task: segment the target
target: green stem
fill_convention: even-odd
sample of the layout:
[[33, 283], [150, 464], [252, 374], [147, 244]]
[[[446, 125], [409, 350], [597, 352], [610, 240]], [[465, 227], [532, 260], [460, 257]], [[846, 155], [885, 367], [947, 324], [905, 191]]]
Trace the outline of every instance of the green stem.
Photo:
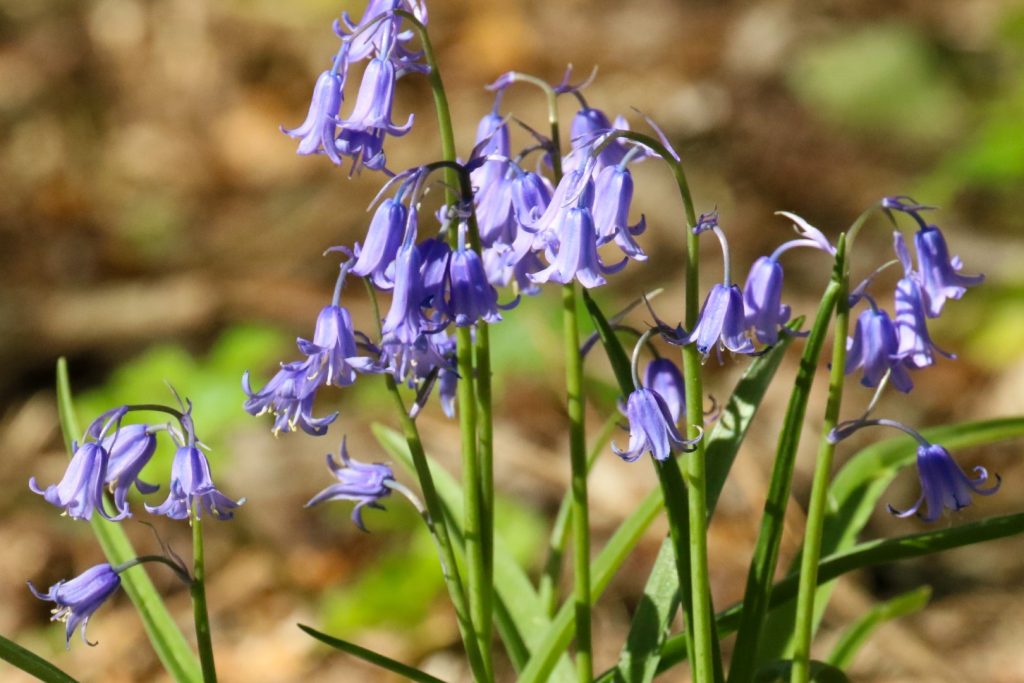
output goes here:
[[796, 683], [808, 683], [810, 675], [810, 653], [814, 622], [814, 605], [828, 493], [836, 444], [829, 442], [828, 435], [838, 422], [845, 374], [846, 345], [849, 323], [849, 277], [844, 256], [846, 248], [846, 235], [842, 234], [837, 245], [837, 260], [842, 259], [840, 274], [840, 286], [836, 308], [835, 331], [828, 397], [815, 469], [801, 561], [794, 642], [794, 655], [791, 682]]
[[[470, 328], [458, 328], [456, 332], [456, 358], [459, 375], [458, 400], [465, 499], [464, 526], [470, 608], [474, 634], [487, 680], [493, 680], [491, 653], [493, 574], [493, 511], [493, 436], [490, 383], [489, 339], [485, 323], [480, 323], [475, 351], [480, 372], [487, 375], [486, 379], [477, 378], [474, 368], [474, 343]], [[435, 104], [443, 160], [457, 162], [454, 133], [449, 106], [435, 53], [426, 27], [409, 12], [400, 10], [395, 13], [408, 20], [418, 32], [430, 70], [428, 76]], [[447, 204], [451, 207], [457, 200], [455, 187], [457, 183], [463, 184], [463, 194], [471, 201], [472, 191], [466, 192], [466, 184], [453, 168], [445, 168]], [[474, 217], [470, 222], [470, 241], [475, 251], [480, 252], [479, 234]], [[476, 392], [476, 379], [486, 385], [479, 397]], [[477, 398], [481, 401], [479, 416], [486, 424], [478, 427]], [[457, 231], [452, 231], [450, 238], [454, 244], [457, 239]], [[478, 452], [478, 428], [481, 432], [481, 447]]]
[[198, 648], [204, 683], [216, 683], [217, 679], [206, 600], [205, 585], [205, 571], [204, 550], [201, 519], [197, 514], [191, 519], [193, 543], [193, 576], [190, 588], [193, 605], [193, 611]]
[[576, 646], [578, 679], [583, 683], [590, 683], [593, 677], [591, 625], [591, 594], [589, 516], [587, 482], [587, 460], [585, 430], [585, 406], [583, 392], [583, 374], [582, 359], [579, 353], [579, 331], [575, 282], [562, 286], [563, 331], [565, 351], [567, 402], [569, 425], [572, 503], [572, 521], [574, 544], [574, 596], [576, 619]]

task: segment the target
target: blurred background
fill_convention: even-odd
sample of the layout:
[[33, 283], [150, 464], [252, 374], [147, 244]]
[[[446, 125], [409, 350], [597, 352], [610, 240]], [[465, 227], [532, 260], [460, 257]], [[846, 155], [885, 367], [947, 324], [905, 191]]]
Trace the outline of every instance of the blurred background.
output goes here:
[[[387, 458], [369, 433], [372, 421], [395, 424], [379, 383], [364, 381], [344, 393], [326, 390], [319, 412], [342, 411], [327, 437], [271, 436], [269, 420], [246, 416], [238, 379], [247, 368], [261, 387], [329, 300], [338, 261], [322, 250], [362, 239], [380, 174], [352, 177], [322, 157], [301, 157], [279, 128], [304, 119], [313, 83], [338, 46], [330, 24], [343, 8], [359, 17], [365, 2], [242, 0], [5, 0], [0, 6], [0, 475], [0, 632], [45, 655], [83, 681], [166, 681], [125, 596], [101, 608], [89, 631], [100, 646], [63, 648], [63, 627], [47, 624], [48, 608], [25, 590], [26, 578], [43, 587], [78, 573], [102, 558], [87, 526], [64, 519], [25, 486], [29, 476], [54, 483], [65, 468], [52, 388], [55, 359], [67, 355], [82, 421], [117, 403], [170, 401], [165, 380], [194, 401], [196, 420], [222, 490], [249, 499], [233, 523], [208, 525], [209, 594], [218, 663], [223, 682], [390, 681], [379, 671], [318, 644], [294, 627], [301, 621], [455, 680], [464, 680], [455, 626], [429, 539], [402, 500], [366, 514], [369, 536], [351, 526], [347, 504], [304, 510], [301, 504], [331, 481], [322, 459], [347, 434], [351, 455], [368, 462]], [[793, 210], [833, 237], [883, 195], [907, 194], [942, 209], [932, 214], [969, 271], [989, 278], [932, 325], [933, 338], [961, 358], [915, 374], [914, 394], [884, 399], [879, 411], [917, 426], [1024, 413], [1024, 241], [1024, 3], [1018, 0], [670, 1], [508, 0], [502, 3], [430, 2], [430, 25], [451, 99], [463, 155], [492, 99], [482, 86], [510, 68], [557, 81], [571, 62], [579, 79], [600, 68], [586, 95], [590, 104], [643, 125], [632, 106], [657, 120], [685, 158], [698, 210], [719, 209], [740, 278], [755, 258], [791, 236], [789, 222], [772, 212]], [[826, 653], [838, 630], [876, 601], [926, 582], [936, 591], [925, 612], [887, 627], [857, 658], [850, 674], [861, 681], [1024, 681], [1022, 540], [1009, 540], [866, 573], [841, 581], [820, 638]], [[550, 293], [524, 302], [494, 329], [498, 415], [499, 529], [518, 556], [534, 570], [567, 479], [557, 308]], [[751, 432], [718, 509], [711, 541], [715, 603], [724, 607], [740, 597], [795, 360], [792, 353]], [[652, 161], [637, 168], [636, 212], [646, 212], [648, 264], [632, 264], [599, 294], [612, 312], [652, 286], [668, 288], [655, 302], [662, 317], [679, 320], [683, 222], [670, 174]], [[597, 607], [597, 667], [612, 664], [664, 530], [656, 524]], [[596, 548], [655, 483], [647, 466], [625, 464], [609, 452], [595, 470], [591, 494]], [[414, 76], [400, 82], [395, 118], [416, 112], [415, 131], [386, 145], [390, 167], [398, 170], [437, 158], [438, 145], [427, 82]], [[1004, 475], [1004, 490], [939, 525], [1015, 510], [1024, 478], [1019, 443], [958, 453], [964, 465], [982, 463]], [[798, 314], [812, 314], [830, 268], [818, 254], [787, 255], [787, 299]], [[457, 470], [457, 428], [432, 405], [420, 419], [430, 452]], [[854, 277], [891, 257], [891, 227], [877, 219], [859, 240]], [[610, 372], [597, 357], [588, 360], [593, 430], [614, 411]], [[531, 89], [512, 89], [503, 109], [542, 129], [543, 104]], [[708, 363], [710, 393], [724, 400], [747, 360]], [[188, 593], [159, 567], [150, 573], [189, 632]], [[869, 538], [920, 531], [920, 522], [893, 520], [880, 508], [867, 531]], [[793, 492], [806, 502], [816, 429], [806, 435]], [[908, 469], [883, 499], [901, 508], [917, 497], [916, 476]], [[362, 287], [351, 286], [343, 298], [364, 330], [373, 326]], [[793, 505], [781, 566], [791, 560], [804, 519]], [[162, 535], [187, 557], [187, 530], [155, 520]], [[157, 551], [150, 531], [134, 521], [125, 524], [141, 553]], [[707, 240], [707, 283], [719, 278], [717, 244]], [[860, 410], [870, 393], [851, 382], [847, 412]], [[160, 453], [151, 478], [165, 483], [171, 452]], [[819, 420], [824, 395], [819, 390], [808, 416]], [[2, 680], [25, 678], [1, 663]]]

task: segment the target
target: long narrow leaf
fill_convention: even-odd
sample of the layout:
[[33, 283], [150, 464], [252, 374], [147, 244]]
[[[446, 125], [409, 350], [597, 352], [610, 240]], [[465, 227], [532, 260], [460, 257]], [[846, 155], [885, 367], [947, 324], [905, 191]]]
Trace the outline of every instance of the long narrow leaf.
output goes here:
[[786, 507], [789, 501], [793, 472], [811, 389], [818, 366], [818, 362], [841, 287], [838, 280], [832, 279], [824, 293], [802, 357], [781, 430], [760, 528], [748, 572], [744, 598], [745, 608], [736, 641], [734, 654], [728, 680], [732, 683], [746, 683], [751, 680], [758, 663], [757, 655], [783, 534]]
[[377, 666], [403, 676], [408, 679], [420, 683], [445, 683], [442, 679], [350, 642], [330, 636], [303, 624], [297, 624], [299, 628], [312, 637], [332, 647], [357, 657]]
[[[820, 586], [854, 570], [905, 560], [1024, 533], [1024, 513], [991, 518], [957, 527], [862, 543], [846, 551], [823, 558], [819, 569], [818, 582]], [[797, 594], [799, 576], [791, 574], [774, 586], [768, 609], [779, 608], [792, 602]], [[659, 673], [686, 659], [685, 640], [681, 634], [669, 638], [663, 648]], [[739, 603], [719, 614], [717, 620], [721, 637], [734, 632], [739, 625], [743, 604]]]
[[[494, 548], [494, 581], [496, 594], [495, 617], [499, 632], [514, 667], [518, 670], [524, 666], [531, 649], [536, 649], [550, 624], [545, 608], [528, 577], [506, 548], [500, 537], [496, 536]], [[371, 428], [380, 445], [412, 474], [413, 465], [405, 439], [391, 428], [374, 423]], [[462, 509], [462, 493], [454, 478], [434, 461], [429, 460], [437, 491], [449, 513]], [[573, 668], [566, 657], [561, 662], [552, 680], [574, 681]], [[461, 538], [462, 530], [459, 524], [460, 515], [450, 514], [457, 543]]]
[[[126, 570], [120, 574], [122, 586], [139, 613], [148, 637], [165, 669], [179, 683], [197, 683], [203, 679], [197, 658], [174, 621], [143, 567], [139, 565]], [[91, 522], [92, 529], [110, 564], [115, 565], [134, 559], [138, 555], [121, 527], [96, 515]], [[82, 433], [75, 415], [66, 359], [62, 357], [57, 362], [57, 394], [59, 417], [64, 438], [70, 454], [70, 444]]]
[[[784, 337], [779, 344], [753, 361], [737, 385], [708, 439], [706, 454], [708, 461], [708, 501], [710, 518], [729, 469], [760, 403], [791, 341], [790, 337]], [[633, 512], [622, 523], [599, 553], [592, 566], [592, 598], [595, 602], [663, 507], [661, 489], [656, 489], [638, 503]], [[573, 606], [566, 602], [552, 620], [550, 628], [519, 678], [520, 683], [539, 683], [545, 680], [559, 653], [566, 649], [571, 639], [574, 622]]]
[[828, 663], [841, 669], [847, 668], [852, 662], [857, 652], [874, 632], [886, 622], [912, 614], [923, 609], [930, 600], [932, 592], [930, 586], [923, 586], [876, 605], [846, 630], [827, 659]]
[[[838, 471], [830, 489], [829, 510], [825, 520], [822, 542], [822, 555], [832, 555], [852, 547], [868, 521], [879, 500], [901, 469], [913, 465], [917, 446], [913, 440], [902, 436], [897, 436], [872, 445], [858, 452]], [[963, 423], [921, 430], [925, 437], [950, 449], [967, 448], [1024, 436], [1024, 417], [1016, 417]], [[770, 658], [783, 657], [789, 648], [789, 639], [795, 618], [795, 606], [773, 613], [768, 631], [775, 636], [766, 640], [762, 649]], [[832, 585], [825, 585], [820, 588], [815, 600], [818, 622], [831, 595]], [[793, 569], [798, 566], [799, 558], [795, 558]]]
[[46, 660], [3, 636], [0, 636], [0, 658], [40, 680], [46, 683], [76, 683], [76, 680]]

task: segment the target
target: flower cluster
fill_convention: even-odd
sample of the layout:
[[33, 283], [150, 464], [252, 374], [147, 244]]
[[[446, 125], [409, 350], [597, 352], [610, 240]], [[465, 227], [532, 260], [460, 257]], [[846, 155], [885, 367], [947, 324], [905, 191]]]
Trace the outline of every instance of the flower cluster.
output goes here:
[[[131, 516], [127, 499], [128, 491], [133, 486], [142, 494], [154, 494], [160, 487], [140, 480], [140, 474], [157, 449], [157, 433], [166, 432], [178, 446], [171, 472], [168, 500], [159, 507], [145, 506], [148, 512], [176, 519], [187, 519], [192, 513], [199, 517], [202, 511], [224, 520], [233, 517], [233, 510], [245, 501], [233, 501], [219, 492], [211, 479], [208, 461], [198, 446], [189, 406], [184, 412], [161, 406], [130, 407], [122, 406], [103, 413], [89, 425], [81, 442], [72, 443], [73, 455], [65, 474], [59, 483], [40, 488], [33, 476], [29, 482], [29, 488], [72, 519], [90, 520], [95, 512], [109, 521], [118, 521]], [[166, 425], [135, 424], [123, 425], [122, 421], [129, 412], [143, 409], [157, 409], [177, 417], [181, 431]], [[113, 514], [109, 511], [104, 492], [108, 488], [112, 495]]]

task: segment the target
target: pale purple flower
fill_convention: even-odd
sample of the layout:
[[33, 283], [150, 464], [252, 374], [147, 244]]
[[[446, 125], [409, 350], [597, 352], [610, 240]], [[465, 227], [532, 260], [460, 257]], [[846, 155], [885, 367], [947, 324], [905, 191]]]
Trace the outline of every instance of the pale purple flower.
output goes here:
[[403, 44], [412, 40], [412, 31], [398, 32], [402, 18], [392, 13], [390, 17], [384, 16], [400, 9], [412, 13], [421, 23], [426, 24], [428, 19], [425, 4], [416, 0], [370, 0], [359, 22], [353, 22], [348, 12], [343, 12], [341, 21], [335, 23], [335, 32], [345, 41], [348, 51], [348, 59], [352, 61], [360, 61], [374, 54], [389, 54], [405, 68], [423, 71], [427, 70], [427, 66], [415, 64], [421, 57], [421, 53], [408, 50]]
[[593, 211], [594, 223], [601, 245], [613, 240], [629, 258], [644, 262], [648, 258], [634, 238], [645, 230], [646, 224], [643, 215], [635, 225], [630, 225], [628, 219], [634, 188], [631, 172], [620, 165], [605, 167], [598, 172], [595, 184]]
[[644, 379], [644, 385], [663, 399], [668, 409], [673, 423], [677, 423], [686, 414], [685, 393], [685, 384], [684, 379], [678, 367], [669, 359], [660, 357], [651, 361], [646, 367]]
[[650, 452], [654, 458], [660, 461], [666, 460], [672, 453], [673, 449], [684, 450], [695, 443], [685, 440], [678, 430], [669, 408], [665, 401], [660, 395], [648, 388], [638, 388], [629, 395], [625, 411], [629, 422], [630, 432], [629, 444], [626, 450], [622, 450], [613, 442], [611, 450], [628, 462], [636, 461], [644, 452]]
[[355, 249], [356, 259], [349, 272], [361, 277], [369, 277], [374, 285], [380, 289], [390, 289], [393, 285], [393, 265], [404, 235], [408, 216], [408, 212], [404, 204], [397, 198], [386, 198], [380, 205], [373, 216], [365, 239], [362, 245], [357, 244]]
[[[917, 448], [917, 462], [918, 474], [922, 492], [916, 502], [907, 510], [899, 511], [889, 504], [888, 508], [891, 513], [902, 518], [917, 514], [925, 522], [933, 522], [938, 519], [944, 508], [957, 511], [970, 505], [972, 501], [971, 494], [990, 495], [998, 491], [1001, 481], [997, 474], [996, 483], [986, 486], [990, 478], [987, 470], [980, 466], [974, 468], [975, 479], [968, 477], [945, 448], [939, 445], [923, 443]], [[922, 505], [926, 506], [926, 512], [922, 513]]]
[[81, 638], [86, 644], [91, 645], [86, 636], [86, 627], [92, 615], [121, 585], [120, 575], [107, 563], [102, 563], [92, 567], [71, 580], [61, 580], [51, 586], [48, 592], [42, 594], [29, 580], [28, 585], [35, 597], [41, 600], [53, 602], [55, 606], [51, 611], [50, 621], [60, 621], [66, 623], [66, 646], [70, 648], [70, 639], [75, 630], [81, 625]]
[[105, 509], [103, 495], [109, 456], [105, 448], [99, 443], [90, 441], [81, 444], [73, 443], [74, 453], [63, 478], [58, 484], [50, 485], [44, 490], [39, 487], [34, 476], [29, 481], [29, 488], [35, 493], [43, 496], [47, 502], [63, 510], [65, 514], [74, 519], [91, 520], [94, 510], [105, 518], [112, 521], [120, 520], [128, 516], [128, 510], [119, 510], [117, 515], [112, 517]]
[[924, 302], [925, 298], [919, 283], [915, 278], [907, 276], [901, 279], [897, 285], [895, 295], [895, 323], [898, 339], [897, 356], [910, 368], [923, 368], [933, 364], [935, 352], [953, 360], [956, 355], [948, 353], [937, 347], [931, 339], [927, 327], [925, 306]]
[[569, 209], [559, 230], [557, 251], [554, 255], [548, 254], [550, 266], [530, 276], [531, 280], [536, 283], [552, 281], [567, 285], [575, 279], [584, 287], [589, 289], [605, 284], [604, 274], [612, 274], [623, 269], [627, 262], [625, 258], [617, 264], [610, 266], [604, 264], [597, 252], [597, 239], [590, 208], [577, 206]]
[[847, 341], [848, 350], [845, 373], [849, 374], [859, 368], [863, 368], [861, 384], [866, 387], [876, 387], [887, 372], [891, 371], [890, 380], [895, 388], [905, 393], [912, 389], [913, 383], [899, 355], [899, 341], [896, 329], [887, 313], [881, 309], [869, 308], [862, 312], [858, 318], [853, 337]]
[[390, 495], [392, 490], [387, 484], [394, 481], [394, 476], [390, 467], [382, 464], [371, 464], [363, 463], [349, 457], [344, 438], [340, 450], [341, 463], [336, 462], [332, 454], [327, 454], [327, 465], [339, 483], [327, 487], [307, 502], [306, 508], [326, 501], [341, 500], [355, 501], [356, 505], [351, 516], [353, 523], [360, 529], [367, 532], [362, 519], [362, 507], [383, 508], [379, 501]]
[[[474, 250], [463, 247], [452, 252], [449, 271], [449, 295], [447, 305], [448, 314], [458, 327], [471, 326], [481, 319], [489, 323], [499, 322], [502, 318], [498, 311], [497, 292], [489, 282], [480, 257]], [[518, 299], [511, 304], [518, 304]]]
[[420, 270], [424, 305], [432, 308], [442, 315], [447, 315], [446, 291], [452, 254], [451, 248], [445, 240], [436, 238], [428, 238], [416, 246], [419, 253], [421, 262]]
[[315, 418], [312, 414], [316, 391], [327, 376], [321, 373], [316, 357], [305, 360], [282, 364], [278, 371], [262, 390], [255, 392], [251, 389], [248, 372], [243, 373], [242, 386], [248, 397], [244, 404], [244, 410], [254, 416], [271, 413], [276, 417], [272, 430], [275, 435], [281, 432], [292, 432], [298, 427], [310, 435], [319, 436], [325, 434], [329, 425], [337, 418], [337, 413], [321, 418]]
[[761, 256], [753, 263], [743, 289], [744, 327], [753, 329], [759, 342], [771, 345], [778, 341], [779, 330], [790, 318], [790, 307], [781, 303], [783, 272], [781, 265], [775, 258]]
[[119, 513], [128, 516], [127, 494], [133, 484], [142, 495], [157, 492], [159, 486], [146, 483], [139, 478], [141, 471], [150, 460], [155, 452], [157, 444], [155, 433], [148, 424], [133, 424], [119, 428], [115, 433], [102, 439], [101, 444], [108, 452], [108, 462], [104, 481], [113, 493], [115, 507]]
[[962, 267], [959, 257], [950, 257], [944, 237], [936, 226], [930, 225], [918, 231], [914, 238], [917, 255], [922, 288], [926, 295], [926, 312], [929, 317], [938, 317], [947, 299], [960, 299], [969, 287], [980, 284], [984, 279], [984, 275], [968, 276], [959, 273]]
[[385, 344], [392, 340], [409, 345], [414, 343], [424, 331], [428, 322], [423, 315], [422, 307], [428, 303], [429, 297], [425, 290], [421, 271], [422, 261], [420, 250], [413, 244], [401, 247], [396, 259], [395, 274], [395, 282], [391, 307], [384, 320], [382, 330]]
[[367, 64], [352, 113], [348, 118], [339, 123], [346, 129], [358, 131], [382, 131], [388, 135], [399, 137], [403, 136], [411, 130], [414, 117], [412, 113], [403, 126], [391, 122], [394, 91], [396, 80], [395, 66], [389, 60], [382, 58], [374, 58]]
[[213, 483], [207, 458], [194, 443], [179, 447], [173, 459], [168, 498], [160, 506], [152, 507], [146, 504], [146, 509], [151, 513], [179, 520], [187, 519], [192, 513], [198, 518], [208, 513], [220, 520], [228, 520], [234, 516], [233, 510], [245, 503], [245, 498], [235, 502], [219, 491]]
[[694, 329], [685, 339], [685, 343], [695, 343], [697, 350], [706, 359], [712, 350], [717, 350], [720, 356], [722, 346], [735, 353], [751, 354], [755, 352], [753, 344], [746, 335], [745, 330], [743, 298], [738, 286], [718, 283], [714, 285], [708, 295], [701, 310], [698, 321]]
[[386, 135], [386, 131], [382, 129], [372, 129], [364, 130], [360, 129], [342, 128], [335, 142], [335, 148], [340, 155], [353, 158], [352, 173], [361, 167], [365, 167], [374, 170], [383, 170], [386, 165], [386, 156], [383, 151], [383, 145]]
[[324, 71], [317, 79], [307, 117], [301, 125], [293, 129], [281, 127], [282, 131], [291, 137], [300, 139], [297, 152], [303, 155], [324, 153], [336, 164], [341, 164], [341, 159], [335, 146], [335, 139], [337, 131], [339, 110], [343, 99], [344, 77], [339, 73], [332, 71]]
[[372, 360], [359, 354], [350, 313], [346, 308], [333, 304], [324, 308], [318, 316], [313, 340], [297, 339], [300, 351], [308, 356], [311, 373], [308, 379], [312, 382], [319, 380], [324, 384], [342, 387], [354, 384], [358, 372], [373, 372], [378, 370]]

